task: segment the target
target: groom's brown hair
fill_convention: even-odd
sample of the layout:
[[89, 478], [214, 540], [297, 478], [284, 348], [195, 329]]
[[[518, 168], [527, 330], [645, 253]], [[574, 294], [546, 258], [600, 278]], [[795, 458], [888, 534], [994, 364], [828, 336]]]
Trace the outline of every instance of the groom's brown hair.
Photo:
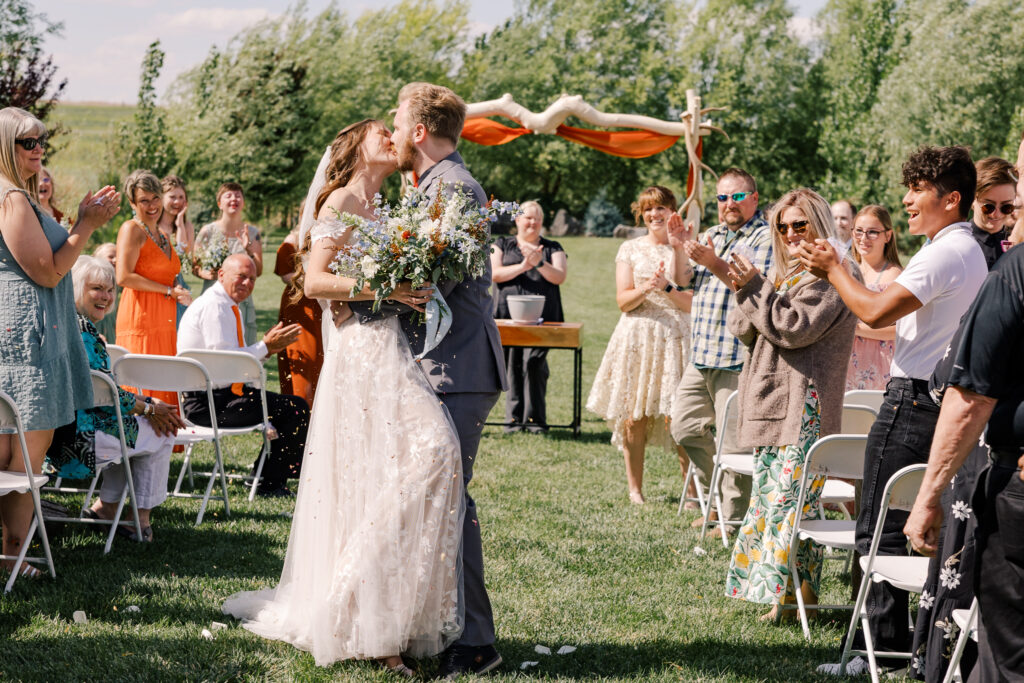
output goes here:
[[398, 99], [400, 103], [408, 101], [409, 124], [414, 125], [421, 122], [430, 134], [448, 140], [457, 145], [464, 124], [466, 113], [466, 105], [463, 99], [450, 89], [446, 87], [423, 82], [414, 82], [406, 85], [401, 89]]

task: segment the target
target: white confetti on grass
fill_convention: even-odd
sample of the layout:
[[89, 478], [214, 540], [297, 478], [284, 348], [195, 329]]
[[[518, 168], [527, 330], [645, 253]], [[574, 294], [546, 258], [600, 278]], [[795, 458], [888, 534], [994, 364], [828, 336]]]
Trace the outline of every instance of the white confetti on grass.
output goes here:
[[551, 655], [551, 649], [543, 645], [537, 644], [534, 649], [537, 654], [547, 655]]
[[213, 640], [213, 635], [209, 630], [204, 628], [202, 630], [200, 635], [202, 639], [209, 640]]
[[88, 619], [84, 611], [79, 610], [73, 613], [73, 619], [74, 623], [80, 624], [84, 624], [88, 623]]
[[701, 547], [696, 545], [693, 549], [693, 553], [698, 556], [704, 556], [707, 554], [705, 550]]
[[211, 630], [214, 631], [223, 630], [228, 628], [228, 625], [224, 623], [215, 621], [211, 623]]
[[573, 646], [568, 645], [564, 645], [558, 649], [557, 652], [558, 655], [563, 655], [570, 654], [578, 649]]
[[521, 663], [520, 668], [521, 670], [525, 670], [529, 668], [534, 667], [539, 665], [539, 661], [525, 661]]
[[136, 605], [131, 605], [126, 608], [126, 612], [132, 613], [136, 613], [141, 612], [141, 609]]

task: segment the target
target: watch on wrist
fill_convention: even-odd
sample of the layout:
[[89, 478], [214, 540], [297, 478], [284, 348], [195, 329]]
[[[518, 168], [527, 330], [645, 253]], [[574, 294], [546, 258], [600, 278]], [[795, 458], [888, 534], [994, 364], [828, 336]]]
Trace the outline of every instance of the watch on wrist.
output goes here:
[[674, 287], [671, 283], [667, 283], [664, 288], [665, 293], [671, 292], [674, 288]]

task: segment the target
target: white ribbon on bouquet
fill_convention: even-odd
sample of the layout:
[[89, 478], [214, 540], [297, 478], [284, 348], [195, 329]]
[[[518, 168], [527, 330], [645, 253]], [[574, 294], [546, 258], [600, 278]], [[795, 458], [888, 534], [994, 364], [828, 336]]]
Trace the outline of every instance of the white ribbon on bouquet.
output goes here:
[[422, 351], [413, 359], [420, 362], [428, 353], [439, 345], [450, 329], [452, 324], [452, 315], [451, 310], [440, 291], [435, 286], [431, 298], [425, 306], [425, 312], [426, 318], [424, 344]]

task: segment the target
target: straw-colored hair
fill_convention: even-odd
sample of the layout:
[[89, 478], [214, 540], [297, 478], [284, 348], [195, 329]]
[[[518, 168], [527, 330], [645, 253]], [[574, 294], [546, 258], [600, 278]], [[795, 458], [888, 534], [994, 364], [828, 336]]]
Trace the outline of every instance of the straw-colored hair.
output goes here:
[[797, 262], [791, 259], [783, 237], [778, 230], [782, 215], [788, 208], [795, 207], [801, 210], [809, 222], [803, 239], [810, 241], [837, 237], [837, 232], [829, 203], [819, 194], [808, 188], [801, 188], [788, 192], [773, 206], [769, 220], [771, 228], [773, 247], [773, 281], [777, 287], [796, 266]]
[[46, 127], [40, 120], [25, 110], [15, 107], [0, 108], [0, 186], [13, 187], [27, 191], [34, 201], [38, 203], [38, 173], [27, 179], [22, 179], [17, 169], [15, 140], [27, 137], [38, 137], [46, 133]]

